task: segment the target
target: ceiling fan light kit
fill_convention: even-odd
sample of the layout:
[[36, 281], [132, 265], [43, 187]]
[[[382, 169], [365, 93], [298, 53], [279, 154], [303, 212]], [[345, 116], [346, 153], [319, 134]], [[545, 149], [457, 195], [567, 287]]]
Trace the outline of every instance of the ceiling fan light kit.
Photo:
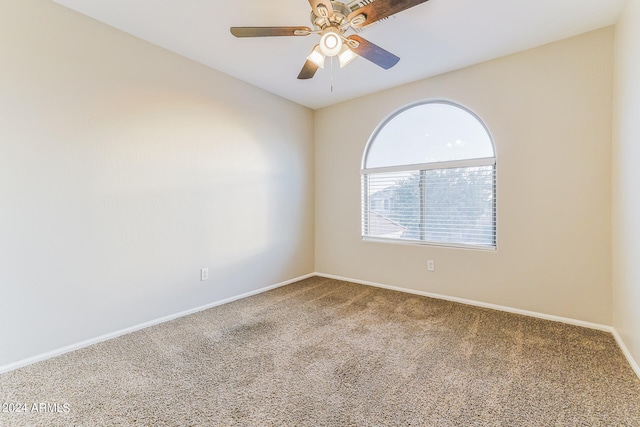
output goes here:
[[345, 33], [350, 30], [364, 27], [427, 1], [428, 0], [375, 0], [361, 7], [355, 6], [353, 10], [341, 2], [329, 0], [308, 0], [312, 8], [311, 21], [314, 29], [302, 26], [296, 27], [231, 27], [230, 31], [236, 37], [304, 36], [311, 34], [317, 34], [321, 36], [319, 44], [314, 47], [297, 79], [308, 79], [313, 77], [318, 68], [323, 68], [326, 57], [338, 56], [339, 63], [341, 68], [347, 65], [357, 57], [361, 56], [379, 66], [385, 69], [391, 68], [398, 62], [400, 58], [378, 46], [356, 35], [345, 37]]

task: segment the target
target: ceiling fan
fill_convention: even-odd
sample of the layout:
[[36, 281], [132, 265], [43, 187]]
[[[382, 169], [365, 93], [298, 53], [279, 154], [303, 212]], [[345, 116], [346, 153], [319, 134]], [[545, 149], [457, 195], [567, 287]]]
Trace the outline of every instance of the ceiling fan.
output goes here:
[[312, 29], [306, 26], [290, 27], [231, 27], [230, 32], [237, 37], [303, 36], [317, 34], [321, 36], [320, 42], [312, 50], [297, 79], [309, 79], [314, 76], [318, 68], [323, 68], [326, 57], [338, 57], [341, 68], [345, 66], [359, 55], [383, 68], [388, 69], [396, 65], [400, 58], [393, 54], [355, 34], [346, 37], [345, 33], [350, 29], [357, 29], [361, 28], [427, 1], [428, 0], [376, 0], [353, 10], [342, 2], [330, 0], [308, 0], [312, 8], [311, 17]]

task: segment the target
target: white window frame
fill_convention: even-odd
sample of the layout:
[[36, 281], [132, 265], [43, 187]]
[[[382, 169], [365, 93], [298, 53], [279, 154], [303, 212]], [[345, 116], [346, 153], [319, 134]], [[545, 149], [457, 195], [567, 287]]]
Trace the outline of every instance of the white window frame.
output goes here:
[[[362, 159], [361, 168], [361, 195], [362, 199], [361, 210], [361, 236], [364, 241], [383, 242], [403, 244], [437, 246], [496, 251], [498, 238], [497, 231], [497, 155], [494, 140], [488, 128], [482, 119], [471, 110], [455, 102], [439, 99], [415, 101], [395, 111], [384, 119], [376, 128], [367, 142]], [[422, 174], [426, 171], [464, 168], [481, 166], [493, 166], [493, 244], [489, 245], [446, 242], [410, 239], [368, 236], [366, 228], [368, 223], [366, 216], [369, 212], [368, 187], [368, 174], [400, 172], [418, 172]], [[384, 167], [366, 168], [367, 156], [379, 133], [386, 125], [404, 111], [424, 104], [443, 104], [453, 106], [466, 112], [476, 119], [482, 126], [487, 134], [492, 145], [494, 156], [490, 157], [426, 163]], [[421, 225], [426, 224], [425, 216], [426, 208], [423, 199], [425, 192], [421, 190], [420, 195], [421, 199], [420, 208]]]

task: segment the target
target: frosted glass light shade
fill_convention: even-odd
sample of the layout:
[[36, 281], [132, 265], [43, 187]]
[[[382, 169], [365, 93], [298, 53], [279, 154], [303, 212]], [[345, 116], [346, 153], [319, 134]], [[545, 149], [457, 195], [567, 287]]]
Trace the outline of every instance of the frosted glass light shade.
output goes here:
[[308, 60], [312, 62], [316, 65], [321, 68], [324, 68], [324, 63], [326, 58], [325, 54], [321, 51], [320, 45], [316, 45], [311, 53], [307, 58]]
[[342, 49], [338, 55], [340, 65], [340, 69], [344, 67], [354, 60], [358, 55], [348, 48], [347, 44], [343, 45]]
[[343, 45], [343, 41], [339, 35], [332, 31], [326, 31], [322, 36], [320, 40], [320, 48], [323, 54], [330, 57], [337, 55], [341, 52]]

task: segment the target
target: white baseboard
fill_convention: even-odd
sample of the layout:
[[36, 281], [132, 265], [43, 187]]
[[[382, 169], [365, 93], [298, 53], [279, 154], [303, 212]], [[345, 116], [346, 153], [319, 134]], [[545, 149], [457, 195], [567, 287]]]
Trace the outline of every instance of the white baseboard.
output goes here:
[[116, 331], [86, 340], [31, 357], [8, 364], [0, 366], [0, 374], [5, 373], [42, 361], [73, 351], [105, 341], [140, 330], [182, 317], [186, 316], [211, 308], [222, 305], [274, 289], [311, 277], [315, 276], [314, 272], [287, 281], [265, 287], [260, 289], [235, 296], [177, 313], [166, 316]]
[[315, 273], [318, 276], [376, 287], [424, 296], [437, 299], [449, 301], [506, 312], [553, 321], [594, 329], [612, 333], [614, 329], [610, 326], [594, 323], [563, 317], [520, 309], [456, 297], [422, 291], [372, 282], [343, 277], [321, 273]]
[[631, 353], [624, 342], [622, 338], [614, 327], [613, 331], [613, 335], [621, 350], [625, 356], [634, 371], [640, 380], [640, 367], [631, 354]]

